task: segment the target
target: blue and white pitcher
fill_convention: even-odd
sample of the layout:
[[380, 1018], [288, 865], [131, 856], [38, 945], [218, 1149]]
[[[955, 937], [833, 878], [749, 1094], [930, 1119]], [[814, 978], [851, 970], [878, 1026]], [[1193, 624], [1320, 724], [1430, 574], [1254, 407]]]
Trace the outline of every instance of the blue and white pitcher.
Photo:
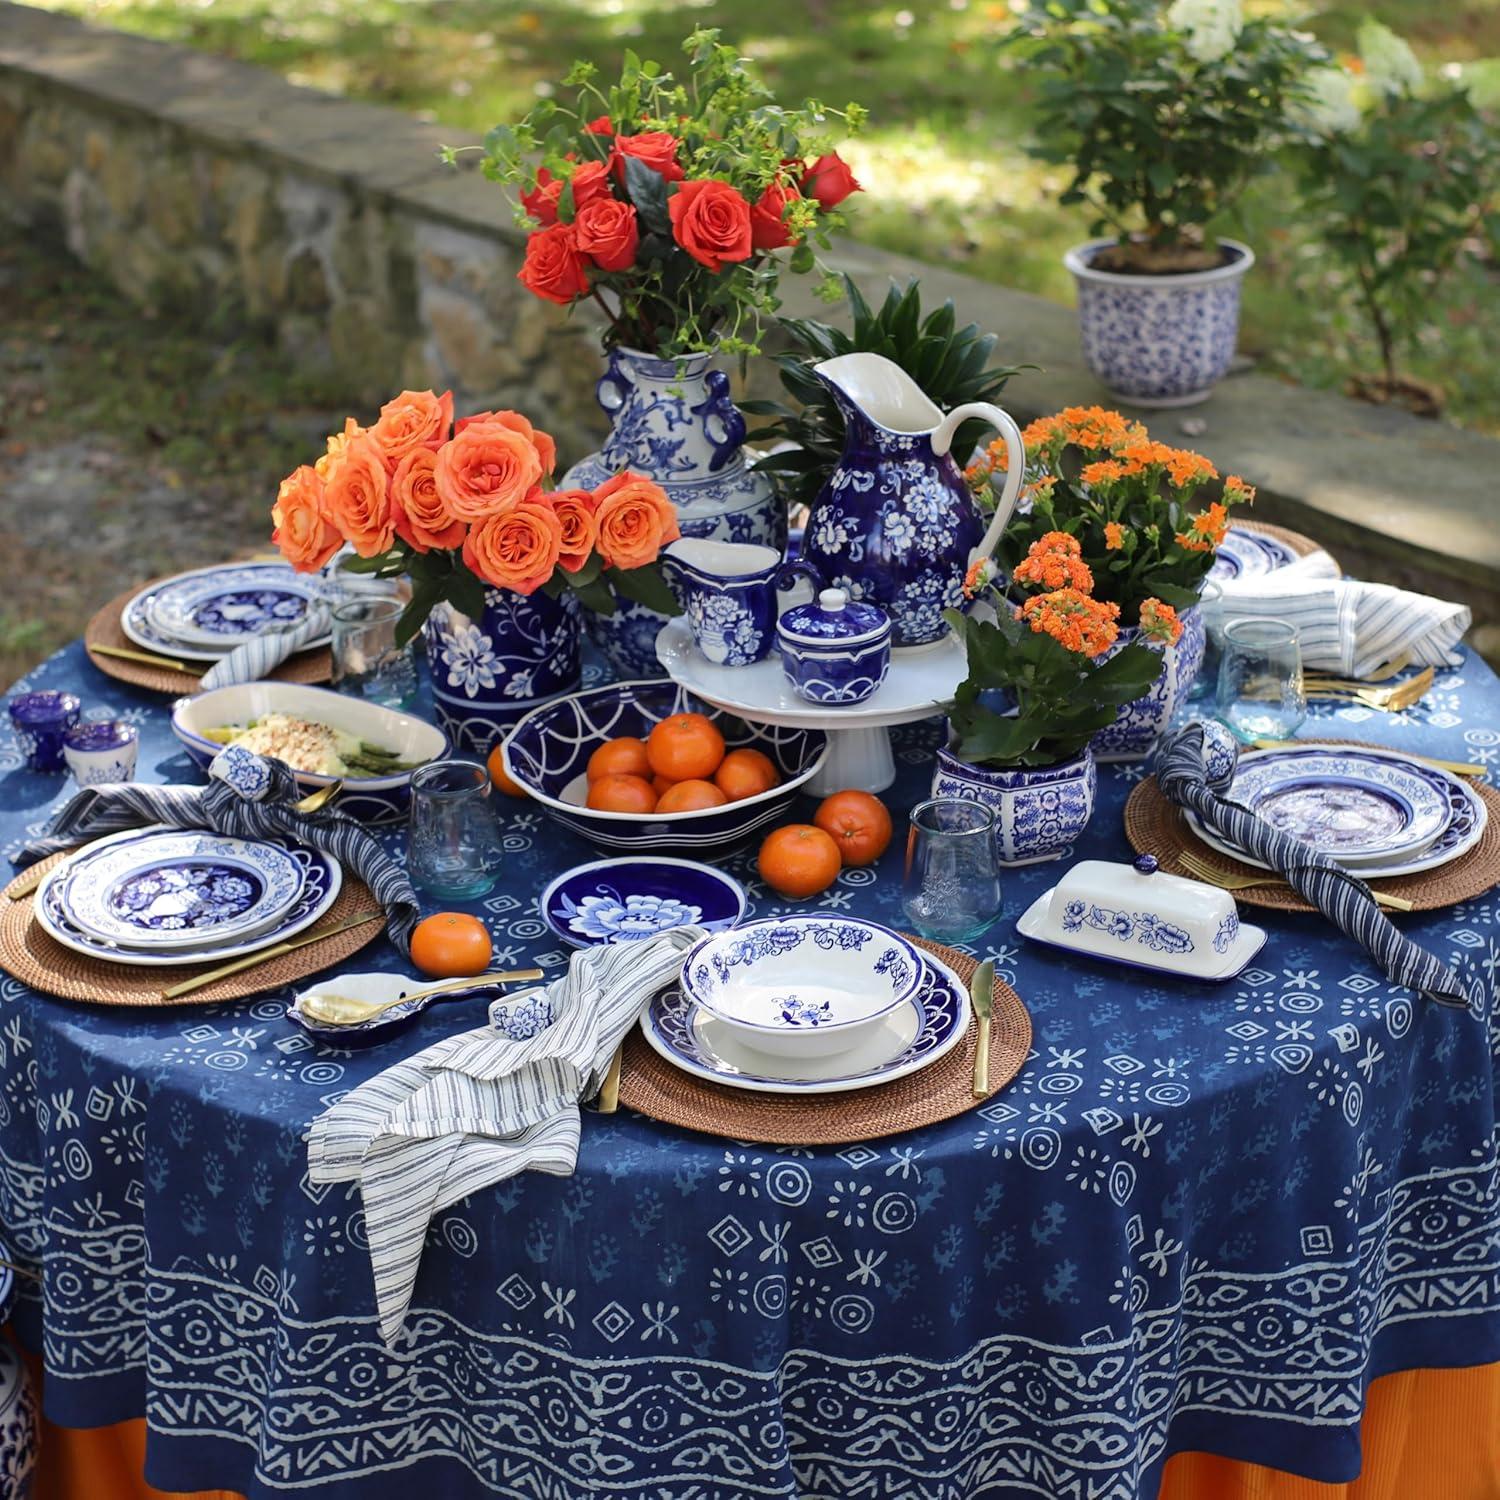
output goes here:
[[[988, 403], [967, 403], [944, 415], [900, 365], [874, 353], [853, 353], [822, 362], [813, 371], [830, 390], [846, 421], [845, 446], [839, 465], [815, 498], [800, 555], [819, 572], [824, 586], [844, 589], [852, 599], [880, 604], [892, 618], [894, 647], [919, 647], [942, 639], [947, 630], [943, 609], [964, 607], [964, 577], [973, 561], [991, 555], [1015, 507], [1024, 475], [1024, 447], [1017, 424], [1001, 409]], [[982, 418], [1002, 433], [1008, 452], [1007, 482], [988, 525], [949, 450], [957, 427], [970, 418]]]

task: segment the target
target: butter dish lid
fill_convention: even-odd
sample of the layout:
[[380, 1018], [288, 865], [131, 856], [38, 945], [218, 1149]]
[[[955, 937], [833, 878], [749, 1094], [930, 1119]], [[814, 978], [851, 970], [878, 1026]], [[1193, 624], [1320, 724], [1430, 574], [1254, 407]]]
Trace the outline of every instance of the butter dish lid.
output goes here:
[[828, 588], [821, 591], [815, 601], [792, 606], [783, 613], [778, 622], [778, 634], [794, 641], [816, 644], [870, 642], [890, 634], [891, 624], [888, 615], [878, 605], [850, 599], [847, 591], [839, 588]]

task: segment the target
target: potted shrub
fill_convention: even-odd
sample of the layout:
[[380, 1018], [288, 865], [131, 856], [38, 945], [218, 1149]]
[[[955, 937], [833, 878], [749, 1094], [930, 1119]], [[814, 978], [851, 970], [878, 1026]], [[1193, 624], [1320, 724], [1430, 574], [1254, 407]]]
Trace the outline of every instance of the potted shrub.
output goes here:
[[[1234, 474], [1223, 478], [1204, 456], [1152, 440], [1146, 428], [1104, 408], [1071, 408], [1033, 422], [1023, 431], [1028, 463], [1027, 481], [1017, 512], [1002, 536], [996, 557], [1020, 590], [1035, 589], [1061, 574], [1041, 571], [1030, 555], [1043, 538], [1060, 533], [1073, 537], [1094, 598], [1114, 608], [1120, 645], [1149, 642], [1156, 669], [1140, 697], [1126, 701], [1094, 737], [1095, 754], [1102, 760], [1136, 759], [1150, 751], [1200, 667], [1205, 639], [1197, 598], [1227, 527], [1230, 506], [1253, 501], [1254, 489]], [[993, 474], [1007, 462], [1004, 443], [995, 443], [966, 472], [982, 499], [991, 491]]]
[[1156, 0], [1031, 0], [1013, 40], [1040, 79], [1035, 154], [1072, 171], [1061, 201], [1090, 209], [1095, 238], [1068, 251], [1063, 260], [1076, 281], [1083, 350], [1088, 367], [1115, 396], [1141, 407], [1176, 407], [1203, 401], [1231, 363], [1237, 335], [1241, 282], [1255, 260], [1249, 246], [1208, 232], [1297, 126], [1293, 114], [1311, 67], [1327, 56], [1309, 37], [1267, 17], [1243, 18], [1238, 0], [1178, 0], [1164, 12]]

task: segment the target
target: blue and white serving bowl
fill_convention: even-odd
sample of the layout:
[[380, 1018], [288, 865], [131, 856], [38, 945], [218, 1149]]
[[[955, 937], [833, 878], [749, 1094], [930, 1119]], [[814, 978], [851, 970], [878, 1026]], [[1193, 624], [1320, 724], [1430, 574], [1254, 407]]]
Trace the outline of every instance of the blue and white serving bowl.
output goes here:
[[[450, 741], [440, 729], [425, 720], [325, 688], [275, 681], [259, 681], [222, 687], [176, 702], [171, 721], [173, 732], [196, 764], [205, 770], [224, 747], [204, 732], [228, 725], [245, 724], [271, 713], [285, 713], [321, 723], [393, 752], [403, 761], [425, 763], [447, 757]], [[364, 824], [388, 823], [405, 818], [410, 799], [410, 770], [388, 776], [346, 779], [336, 807], [340, 813]], [[294, 771], [298, 786], [310, 793], [339, 779], [323, 773]]]
[[892, 627], [890, 617], [876, 604], [851, 601], [845, 589], [823, 589], [815, 601], [790, 607], [777, 622], [776, 634], [784, 675], [795, 693], [806, 701], [828, 707], [860, 704], [874, 694], [884, 681], [890, 666]]
[[[725, 850], [747, 841], [756, 831], [784, 817], [797, 791], [819, 771], [827, 752], [827, 737], [821, 730], [745, 724], [670, 681], [622, 682], [570, 695], [537, 708], [520, 721], [505, 741], [502, 759], [510, 776], [559, 822], [603, 850], [700, 853]], [[764, 752], [780, 770], [782, 782], [766, 792], [713, 808], [664, 814], [635, 814], [588, 809], [586, 765], [595, 748], [621, 735], [645, 739], [657, 722], [681, 712], [701, 712], [716, 722], [729, 748], [748, 746]]]
[[744, 888], [726, 873], [695, 861], [669, 858], [628, 857], [590, 862], [566, 871], [551, 882], [539, 897], [540, 912], [552, 932], [571, 947], [640, 941], [681, 926], [700, 925], [713, 933], [734, 926], [743, 916], [748, 902]]
[[723, 1023], [741, 1043], [769, 1056], [807, 1058], [831, 1055], [855, 1046], [916, 992], [924, 971], [923, 959], [907, 939], [876, 923], [833, 913], [800, 913], [752, 922], [701, 940], [685, 956], [680, 981], [684, 996]]

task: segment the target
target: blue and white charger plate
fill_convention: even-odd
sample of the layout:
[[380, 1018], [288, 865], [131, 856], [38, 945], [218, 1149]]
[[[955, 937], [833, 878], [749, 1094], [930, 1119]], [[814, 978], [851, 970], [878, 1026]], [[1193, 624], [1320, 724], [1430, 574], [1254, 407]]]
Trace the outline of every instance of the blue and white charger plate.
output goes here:
[[640, 1023], [646, 1042], [671, 1065], [705, 1081], [752, 1092], [794, 1095], [846, 1092], [877, 1086], [911, 1074], [939, 1060], [964, 1038], [971, 1012], [968, 989], [953, 970], [930, 955], [923, 954], [924, 974], [915, 996], [897, 1009], [871, 1038], [844, 1053], [802, 1061], [768, 1057], [738, 1043], [727, 1027], [685, 998], [676, 985], [655, 997]]
[[1298, 555], [1291, 547], [1277, 538], [1231, 525], [1216, 550], [1216, 559], [1207, 577], [1221, 583], [1232, 579], [1262, 576], [1294, 562]]
[[272, 926], [298, 901], [305, 879], [304, 867], [284, 846], [259, 840], [246, 840], [202, 831], [165, 829], [113, 838], [89, 845], [66, 861], [57, 873], [57, 904], [68, 921], [87, 935], [128, 948], [150, 950], [197, 948], [245, 939]]
[[[32, 913], [47, 934], [66, 947], [89, 956], [133, 967], [171, 967], [212, 959], [224, 960], [248, 954], [292, 937], [318, 921], [334, 903], [342, 886], [342, 871], [337, 861], [322, 850], [289, 845], [287, 850], [303, 870], [302, 889], [296, 901], [269, 928], [230, 942], [206, 941], [202, 946], [162, 952], [142, 952], [96, 937], [72, 923], [58, 899], [62, 883], [55, 878], [68, 868], [66, 861], [50, 873], [37, 892]], [[141, 837], [137, 830], [100, 843]]]
[[591, 862], [566, 871], [549, 884], [539, 898], [540, 911], [550, 930], [566, 944], [578, 947], [643, 940], [677, 927], [699, 924], [713, 933], [734, 926], [744, 915], [748, 900], [744, 888], [729, 875], [700, 862], [673, 858], [627, 857]]

